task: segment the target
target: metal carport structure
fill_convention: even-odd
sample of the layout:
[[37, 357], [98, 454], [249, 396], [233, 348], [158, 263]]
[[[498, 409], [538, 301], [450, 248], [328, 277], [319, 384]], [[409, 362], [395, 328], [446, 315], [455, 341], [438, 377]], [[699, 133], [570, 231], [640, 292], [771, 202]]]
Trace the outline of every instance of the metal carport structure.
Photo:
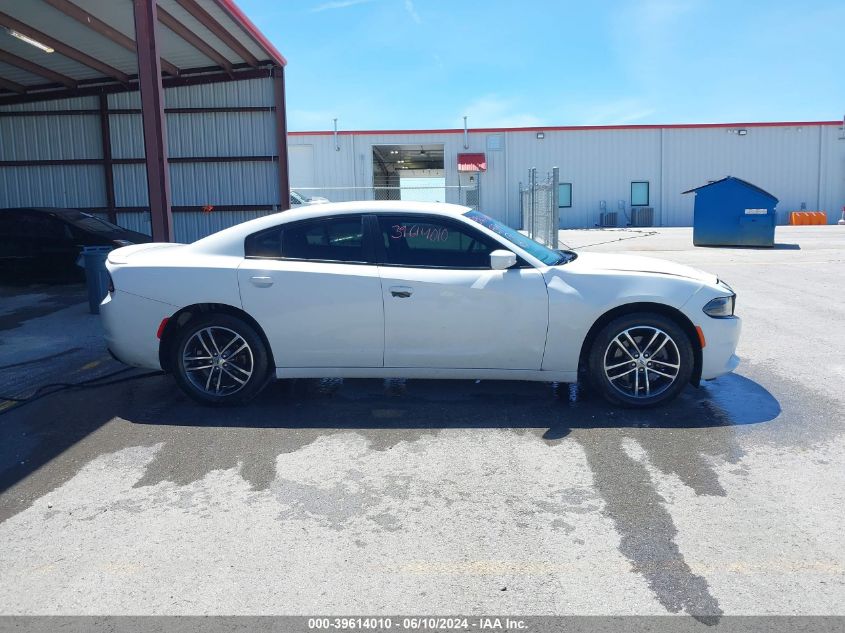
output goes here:
[[[200, 212], [204, 207], [230, 213], [280, 211], [289, 207], [284, 74], [285, 59], [230, 0], [0, 0], [0, 206], [36, 206], [22, 190], [27, 183], [40, 186], [58, 173], [50, 169], [98, 169], [101, 178], [89, 200], [80, 194], [74, 204], [61, 204], [60, 192], [46, 199], [54, 206], [84, 206], [116, 221], [120, 215], [149, 209], [151, 234], [156, 241], [171, 241], [175, 235], [172, 210]], [[181, 166], [195, 172], [207, 165], [206, 180], [213, 180], [212, 165], [270, 165], [274, 182], [265, 188], [265, 199], [244, 204], [220, 204], [209, 194], [202, 205], [196, 195], [188, 204], [174, 205], [171, 194], [171, 170]], [[202, 139], [223, 128], [253, 127], [253, 151], [242, 143], [236, 148], [202, 146]], [[146, 181], [146, 195], [125, 192], [141, 180], [141, 169]], [[182, 146], [174, 157], [168, 145], [168, 127]], [[173, 94], [176, 107], [165, 107], [168, 90]], [[243, 93], [262, 94], [250, 101]], [[95, 127], [100, 142], [93, 148]], [[18, 197], [9, 194], [10, 188], [18, 188]], [[210, 97], [212, 89], [224, 96]], [[64, 138], [65, 149], [56, 154]], [[246, 86], [233, 91], [226, 86]]]

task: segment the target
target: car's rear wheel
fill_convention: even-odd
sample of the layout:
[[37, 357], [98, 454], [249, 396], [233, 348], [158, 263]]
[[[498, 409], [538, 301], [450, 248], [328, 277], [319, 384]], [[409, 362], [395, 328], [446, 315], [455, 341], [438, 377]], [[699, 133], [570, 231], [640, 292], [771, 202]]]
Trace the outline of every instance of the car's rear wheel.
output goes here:
[[255, 397], [268, 382], [269, 372], [268, 354], [263, 341], [254, 328], [240, 318], [226, 314], [204, 316], [190, 322], [179, 331], [172, 349], [171, 365], [178, 385], [190, 397], [204, 404], [215, 405], [232, 405], [244, 403]]
[[613, 403], [629, 407], [640, 408], [654, 406], [672, 399], [677, 396], [690, 380], [694, 366], [694, 355], [691, 341], [682, 328], [672, 319], [657, 313], [637, 313], [622, 316], [608, 323], [596, 336], [590, 349], [588, 368], [591, 383], [605, 399]]

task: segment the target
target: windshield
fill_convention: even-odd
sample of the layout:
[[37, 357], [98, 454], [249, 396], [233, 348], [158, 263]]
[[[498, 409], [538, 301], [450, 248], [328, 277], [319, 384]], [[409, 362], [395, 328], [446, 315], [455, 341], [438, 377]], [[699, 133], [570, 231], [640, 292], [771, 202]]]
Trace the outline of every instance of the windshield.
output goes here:
[[466, 217], [494, 232], [501, 237], [522, 249], [545, 264], [550, 266], [564, 264], [575, 258], [575, 254], [553, 250], [533, 240], [514, 229], [475, 210], [465, 213]]

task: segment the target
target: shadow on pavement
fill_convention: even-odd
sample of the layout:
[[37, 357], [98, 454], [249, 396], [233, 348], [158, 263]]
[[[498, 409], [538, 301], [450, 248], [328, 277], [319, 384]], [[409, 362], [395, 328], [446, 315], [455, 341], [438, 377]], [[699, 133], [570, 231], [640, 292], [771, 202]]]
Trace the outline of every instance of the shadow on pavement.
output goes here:
[[136, 408], [127, 419], [140, 424], [222, 427], [356, 429], [548, 428], [542, 438], [549, 440], [562, 439], [574, 429], [611, 428], [668, 428], [689, 429], [756, 424], [774, 419], [781, 411], [778, 401], [762, 386], [747, 378], [733, 374], [698, 389], [689, 387], [676, 400], [664, 406], [646, 410], [620, 409], [608, 404], [579, 385], [535, 383], [485, 381], [365, 380], [332, 379], [283, 381], [270, 385], [256, 400], [244, 407], [232, 408], [203, 407], [175, 393], [166, 405]]
[[612, 520], [620, 535], [619, 551], [630, 561], [632, 570], [644, 577], [659, 601], [672, 614], [682, 611], [707, 619], [723, 614], [705, 579], [691, 571], [675, 541], [677, 530], [648, 468], [678, 477], [698, 495], [725, 496], [714, 463], [737, 463], [742, 454], [737, 438], [737, 427], [768, 422], [781, 414], [779, 402], [760, 384], [738, 375], [729, 375], [698, 389], [687, 388], [678, 399], [663, 407], [644, 411], [615, 409], [575, 385], [507, 382], [369, 380], [302, 380], [274, 383], [250, 405], [238, 408], [206, 408], [191, 402], [178, 391], [170, 377], [158, 376], [101, 389], [67, 392], [8, 413], [0, 426], [0, 523], [73, 477], [80, 468], [98, 456], [132, 446], [162, 445], [134, 488], [153, 486], [166, 481], [185, 486], [216, 470], [236, 468], [254, 490], [268, 489], [276, 479], [276, 463], [301, 448], [332, 434], [354, 432], [366, 438], [372, 451], [387, 451], [401, 442], [413, 442], [448, 429], [502, 429], [550, 443], [578, 441], [586, 456], [597, 491], [604, 501], [603, 513]]

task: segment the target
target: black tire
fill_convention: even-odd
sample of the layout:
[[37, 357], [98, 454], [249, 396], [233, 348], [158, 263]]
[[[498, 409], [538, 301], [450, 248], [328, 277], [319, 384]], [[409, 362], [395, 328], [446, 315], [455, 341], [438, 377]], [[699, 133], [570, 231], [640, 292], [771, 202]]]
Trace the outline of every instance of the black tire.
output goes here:
[[189, 397], [205, 405], [224, 406], [243, 404], [257, 396], [271, 379], [269, 356], [263, 340], [253, 327], [240, 318], [227, 314], [210, 314], [191, 321], [178, 331], [171, 349], [171, 367], [177, 384]]
[[657, 313], [642, 312], [624, 315], [615, 319], [602, 328], [593, 341], [588, 358], [588, 373], [591, 384], [602, 397], [614, 404], [630, 408], [648, 408], [667, 402], [677, 396], [690, 381], [694, 367], [694, 354], [692, 344], [686, 332], [672, 319]]

